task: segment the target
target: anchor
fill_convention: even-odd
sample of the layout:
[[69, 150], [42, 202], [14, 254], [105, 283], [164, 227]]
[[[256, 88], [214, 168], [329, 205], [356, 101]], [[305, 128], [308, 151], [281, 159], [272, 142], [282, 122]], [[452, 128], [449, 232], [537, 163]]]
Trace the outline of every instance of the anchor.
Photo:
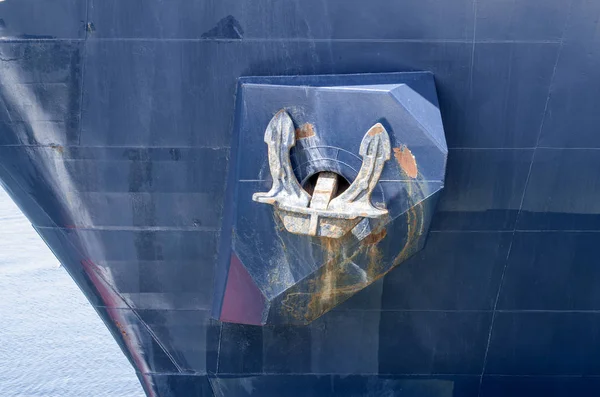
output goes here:
[[357, 177], [344, 192], [334, 198], [338, 187], [338, 176], [330, 171], [320, 173], [312, 195], [302, 188], [293, 171], [290, 158], [290, 150], [296, 143], [294, 124], [286, 110], [280, 110], [270, 121], [265, 131], [264, 140], [267, 145], [269, 166], [272, 179], [272, 186], [269, 192], [253, 194], [253, 201], [274, 206], [276, 212], [288, 232], [302, 235], [326, 237], [336, 239], [343, 237], [365, 218], [380, 219], [388, 215], [387, 209], [374, 206], [371, 201], [371, 195], [378, 182], [385, 163], [391, 156], [391, 146], [389, 136], [385, 128], [379, 123], [372, 126], [363, 137], [359, 151], [363, 161]]

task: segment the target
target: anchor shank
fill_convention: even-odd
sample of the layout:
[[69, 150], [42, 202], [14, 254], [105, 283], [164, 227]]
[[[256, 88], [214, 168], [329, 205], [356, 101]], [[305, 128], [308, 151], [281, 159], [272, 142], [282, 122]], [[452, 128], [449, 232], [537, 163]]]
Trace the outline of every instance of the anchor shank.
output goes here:
[[318, 178], [312, 195], [312, 199], [310, 203], [310, 208], [320, 210], [326, 210], [331, 200], [337, 191], [338, 185], [338, 177], [335, 173], [329, 172], [322, 172], [318, 174]]

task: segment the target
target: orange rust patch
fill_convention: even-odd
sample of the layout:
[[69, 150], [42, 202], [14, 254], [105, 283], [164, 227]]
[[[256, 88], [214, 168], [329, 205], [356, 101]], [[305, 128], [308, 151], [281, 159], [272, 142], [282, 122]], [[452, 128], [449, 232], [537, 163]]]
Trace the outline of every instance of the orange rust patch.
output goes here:
[[374, 136], [382, 133], [384, 130], [383, 126], [379, 123], [377, 123], [368, 131], [368, 135], [370, 136]]
[[373, 232], [365, 238], [363, 239], [362, 244], [367, 245], [375, 245], [377, 244], [385, 238], [387, 234], [387, 229], [383, 229], [377, 232]]
[[409, 177], [415, 179], [418, 175], [418, 170], [417, 163], [415, 157], [412, 153], [406, 146], [403, 146], [399, 148], [393, 148], [395, 158], [400, 167]]
[[300, 127], [295, 130], [295, 133], [296, 139], [303, 139], [311, 137], [316, 135], [313, 125], [309, 123], [305, 123]]

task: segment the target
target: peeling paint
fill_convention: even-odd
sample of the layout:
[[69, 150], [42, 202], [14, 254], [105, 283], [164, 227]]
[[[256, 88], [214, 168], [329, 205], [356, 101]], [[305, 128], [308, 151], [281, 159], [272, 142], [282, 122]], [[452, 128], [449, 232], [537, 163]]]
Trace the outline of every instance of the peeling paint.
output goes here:
[[412, 153], [409, 148], [404, 145], [398, 148], [393, 148], [394, 156], [398, 164], [403, 171], [411, 178], [417, 178], [418, 174], [418, 168], [415, 156]]

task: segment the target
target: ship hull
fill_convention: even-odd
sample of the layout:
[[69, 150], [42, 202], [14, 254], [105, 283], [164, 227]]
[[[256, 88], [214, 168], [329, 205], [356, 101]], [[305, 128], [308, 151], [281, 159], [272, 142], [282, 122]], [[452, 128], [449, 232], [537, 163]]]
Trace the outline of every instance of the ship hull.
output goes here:
[[[0, 2], [0, 158], [0, 181], [98, 312], [132, 364], [148, 396], [330, 396], [407, 395], [411, 396], [594, 395], [600, 392], [600, 362], [597, 355], [600, 300], [597, 293], [600, 217], [597, 176], [600, 159], [598, 84], [600, 77], [599, 3], [585, 0], [517, 1], [313, 1], [299, 2], [178, 0], [172, 1], [56, 0], [57, 8], [29, 0]], [[239, 77], [401, 72], [430, 71], [434, 76], [448, 147], [446, 182], [423, 250], [341, 305], [307, 325], [253, 326], [216, 321], [212, 316], [221, 237], [232, 230], [225, 203], [231, 154], [236, 89]]]

